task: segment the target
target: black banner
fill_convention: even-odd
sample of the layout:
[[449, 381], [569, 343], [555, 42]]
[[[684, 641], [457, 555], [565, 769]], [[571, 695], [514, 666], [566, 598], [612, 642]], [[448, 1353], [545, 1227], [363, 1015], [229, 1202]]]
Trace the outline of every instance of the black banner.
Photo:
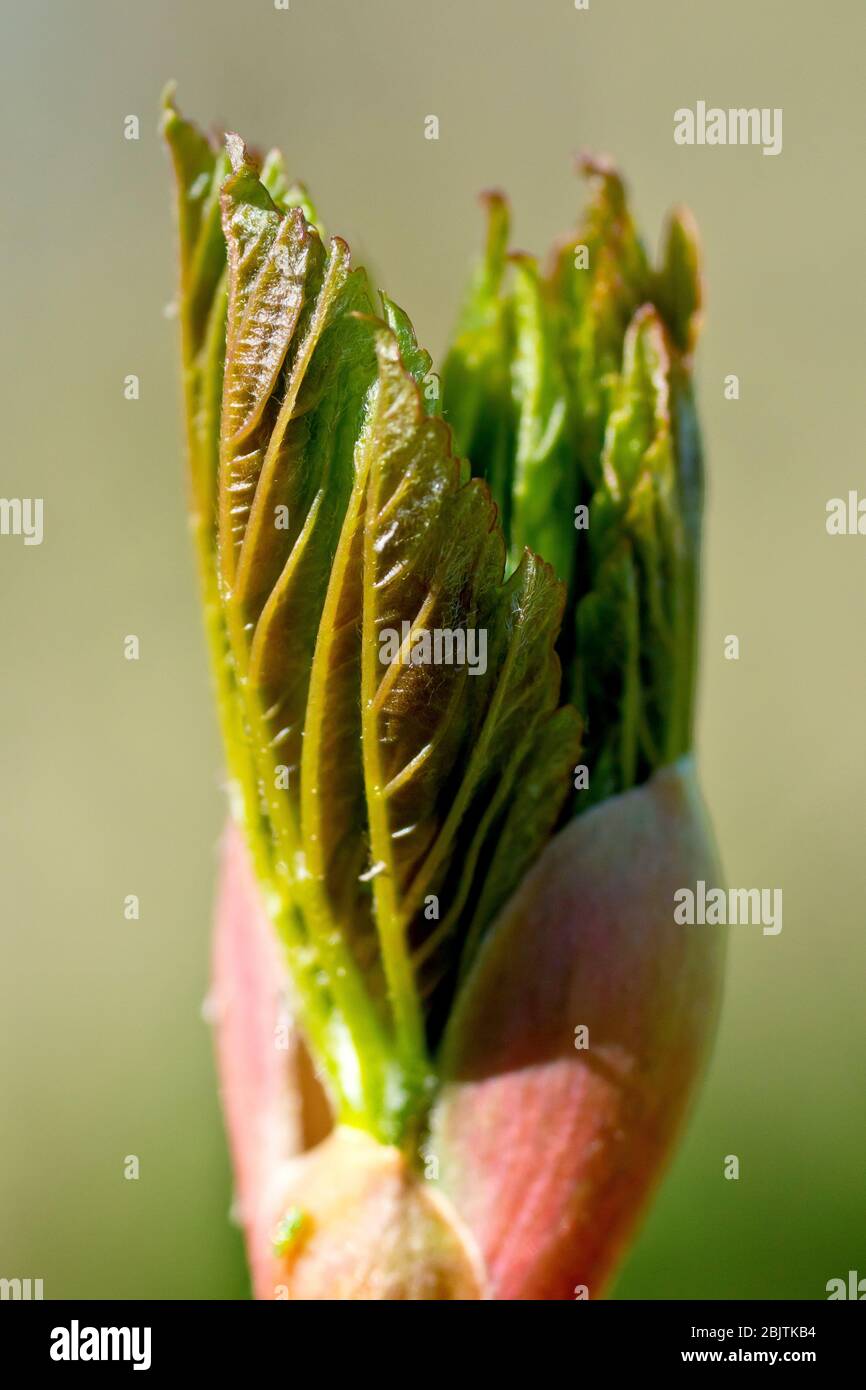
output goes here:
[[[516, 1353], [537, 1363], [541, 1373], [556, 1357], [560, 1376], [568, 1370], [667, 1370], [675, 1367], [808, 1366], [823, 1373], [859, 1364], [863, 1327], [859, 1312], [833, 1302], [588, 1302], [521, 1310], [499, 1325], [494, 1307], [478, 1323], [442, 1322], [444, 1309], [419, 1323], [403, 1321], [407, 1313], [370, 1310], [342, 1313], [331, 1304], [273, 1305], [246, 1303], [21, 1302], [9, 1301], [0, 1313], [4, 1364], [61, 1378], [83, 1373], [92, 1378], [101, 1369], [160, 1378], [185, 1372], [248, 1376], [272, 1369], [289, 1375], [318, 1361], [331, 1381], [345, 1355], [348, 1375], [379, 1373], [383, 1383], [397, 1364], [414, 1375], [437, 1366], [466, 1373], [467, 1348], [480, 1357], [488, 1373]], [[412, 1339], [409, 1360], [393, 1361], [403, 1335]]]

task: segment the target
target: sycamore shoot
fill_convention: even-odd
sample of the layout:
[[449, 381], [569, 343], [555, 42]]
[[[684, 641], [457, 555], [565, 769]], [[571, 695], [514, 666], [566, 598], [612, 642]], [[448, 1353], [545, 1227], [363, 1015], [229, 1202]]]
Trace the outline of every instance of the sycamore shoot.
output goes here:
[[[672, 216], [658, 269], [646, 257], [615, 170], [587, 160], [592, 196], [586, 219], [543, 268], [530, 256], [508, 254], [509, 210], [501, 194], [487, 194], [488, 240], [438, 384], [407, 316], [353, 264], [346, 242], [326, 236], [305, 188], [290, 182], [278, 152], [256, 160], [235, 134], [216, 146], [182, 116], [168, 94], [162, 124], [175, 169], [181, 265], [179, 302], [192, 517], [235, 818], [244, 828], [257, 880], [285, 951], [302, 1028], [339, 1119], [385, 1143], [405, 1143], [421, 1129], [439, 1086], [439, 1045], [483, 940], [557, 829], [574, 813], [645, 781], [691, 747], [702, 483], [690, 373], [702, 304], [696, 236], [686, 213]], [[463, 660], [424, 660], [424, 637], [484, 633], [484, 672]]]

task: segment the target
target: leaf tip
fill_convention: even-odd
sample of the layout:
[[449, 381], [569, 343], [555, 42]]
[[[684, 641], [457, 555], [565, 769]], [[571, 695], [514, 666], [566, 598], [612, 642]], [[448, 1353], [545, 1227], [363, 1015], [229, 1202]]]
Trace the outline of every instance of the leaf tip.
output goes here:
[[247, 147], [241, 136], [235, 132], [226, 132], [225, 139], [225, 146], [233, 174], [240, 174], [249, 163]]
[[177, 83], [176, 79], [169, 79], [165, 84], [162, 90], [160, 100], [160, 108], [163, 114], [163, 121], [169, 118], [180, 114], [176, 103]]

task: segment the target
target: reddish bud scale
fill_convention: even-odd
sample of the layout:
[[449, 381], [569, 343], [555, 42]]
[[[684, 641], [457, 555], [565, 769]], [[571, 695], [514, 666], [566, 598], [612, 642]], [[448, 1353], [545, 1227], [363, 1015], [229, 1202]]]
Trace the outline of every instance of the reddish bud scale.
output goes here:
[[322, 1094], [296, 1035], [287, 1051], [274, 1045], [285, 985], [280, 960], [236, 831], [227, 835], [214, 960], [218, 1058], [239, 1199], [257, 1297], [336, 1299], [567, 1299], [600, 1295], [660, 1173], [701, 1071], [716, 1020], [724, 938], [711, 928], [682, 927], [673, 922], [674, 891], [698, 880], [719, 881], [716, 859], [690, 762], [684, 761], [574, 820], [549, 844], [489, 933], [448, 1024], [441, 1061], [443, 1086], [431, 1117], [430, 1155], [438, 1160], [439, 1183], [425, 1181], [401, 1152], [340, 1126], [323, 1140]]
[[698, 879], [719, 882], [719, 869], [690, 762], [686, 761], [657, 773], [646, 785], [613, 798], [571, 823], [549, 844], [495, 925], [449, 1025], [443, 1060], [444, 1089], [433, 1115], [433, 1149], [440, 1154], [442, 1183], [479, 1244], [495, 1299], [567, 1299], [600, 1295], [668, 1156], [715, 1030], [725, 938], [712, 928], [683, 927], [674, 922], [674, 892]]

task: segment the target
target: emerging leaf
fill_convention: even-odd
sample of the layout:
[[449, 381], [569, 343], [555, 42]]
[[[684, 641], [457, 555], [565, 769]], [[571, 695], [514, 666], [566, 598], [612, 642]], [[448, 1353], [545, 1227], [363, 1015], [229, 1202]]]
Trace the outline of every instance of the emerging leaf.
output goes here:
[[[580, 168], [591, 181], [591, 202], [577, 231], [557, 244], [543, 281], [529, 256], [505, 257], [500, 248], [504, 214], [496, 203], [487, 250], [445, 367], [444, 414], [476, 449], [472, 470], [490, 479], [513, 555], [527, 545], [552, 562], [568, 589], [566, 617], [557, 643], [568, 693], [586, 719], [590, 786], [575, 799], [576, 811], [640, 782], [690, 748], [692, 735], [703, 471], [689, 373], [700, 322], [702, 297], [696, 234], [690, 215], [679, 209], [668, 222], [660, 269], [652, 270], [632, 218], [622, 180], [610, 162], [583, 157]], [[497, 422], [496, 449], [485, 445], [476, 418], [483, 410]], [[503, 406], [501, 382], [510, 381], [510, 401]]]
[[443, 401], [447, 403], [447, 418], [453, 430], [456, 452], [470, 460], [473, 473], [488, 480], [506, 537], [510, 536], [513, 457], [516, 423], [511, 393], [512, 309], [510, 298], [504, 291], [510, 208], [501, 192], [489, 192], [481, 199], [487, 211], [488, 226], [485, 256], [476, 273], [459, 322], [455, 340], [445, 360], [442, 375]]
[[[338, 1115], [390, 1139], [423, 1117], [435, 1082], [433, 1051], [464, 961], [548, 837], [565, 801], [581, 724], [574, 710], [557, 710], [560, 672], [554, 649], [565, 595], [549, 566], [527, 551], [505, 579], [505, 542], [489, 490], [452, 452], [451, 431], [436, 414], [429, 355], [419, 347], [407, 316], [384, 295], [379, 319], [365, 272], [352, 269], [347, 246], [335, 237], [325, 249], [308, 200], [289, 192], [280, 159], [268, 158], [270, 188], [238, 136], [227, 137], [230, 168], [219, 195], [228, 264], [210, 279], [211, 304], [199, 279], [181, 279], [185, 321], [206, 310], [215, 344], [225, 316], [219, 439], [198, 434], [199, 399], [212, 399], [220, 348], [203, 357], [191, 337], [191, 458], [211, 523], [202, 540], [202, 566], [214, 598], [217, 661], [237, 765], [238, 800], [257, 866], [288, 954], [305, 1030], [330, 1080]], [[174, 148], [196, 155], [179, 177], [180, 218], [187, 246], [201, 223], [191, 203], [203, 166], [216, 178], [217, 159], [171, 106], [165, 122]], [[525, 472], [547, 445], [532, 435], [520, 454]], [[514, 804], [531, 782], [519, 827]]]

